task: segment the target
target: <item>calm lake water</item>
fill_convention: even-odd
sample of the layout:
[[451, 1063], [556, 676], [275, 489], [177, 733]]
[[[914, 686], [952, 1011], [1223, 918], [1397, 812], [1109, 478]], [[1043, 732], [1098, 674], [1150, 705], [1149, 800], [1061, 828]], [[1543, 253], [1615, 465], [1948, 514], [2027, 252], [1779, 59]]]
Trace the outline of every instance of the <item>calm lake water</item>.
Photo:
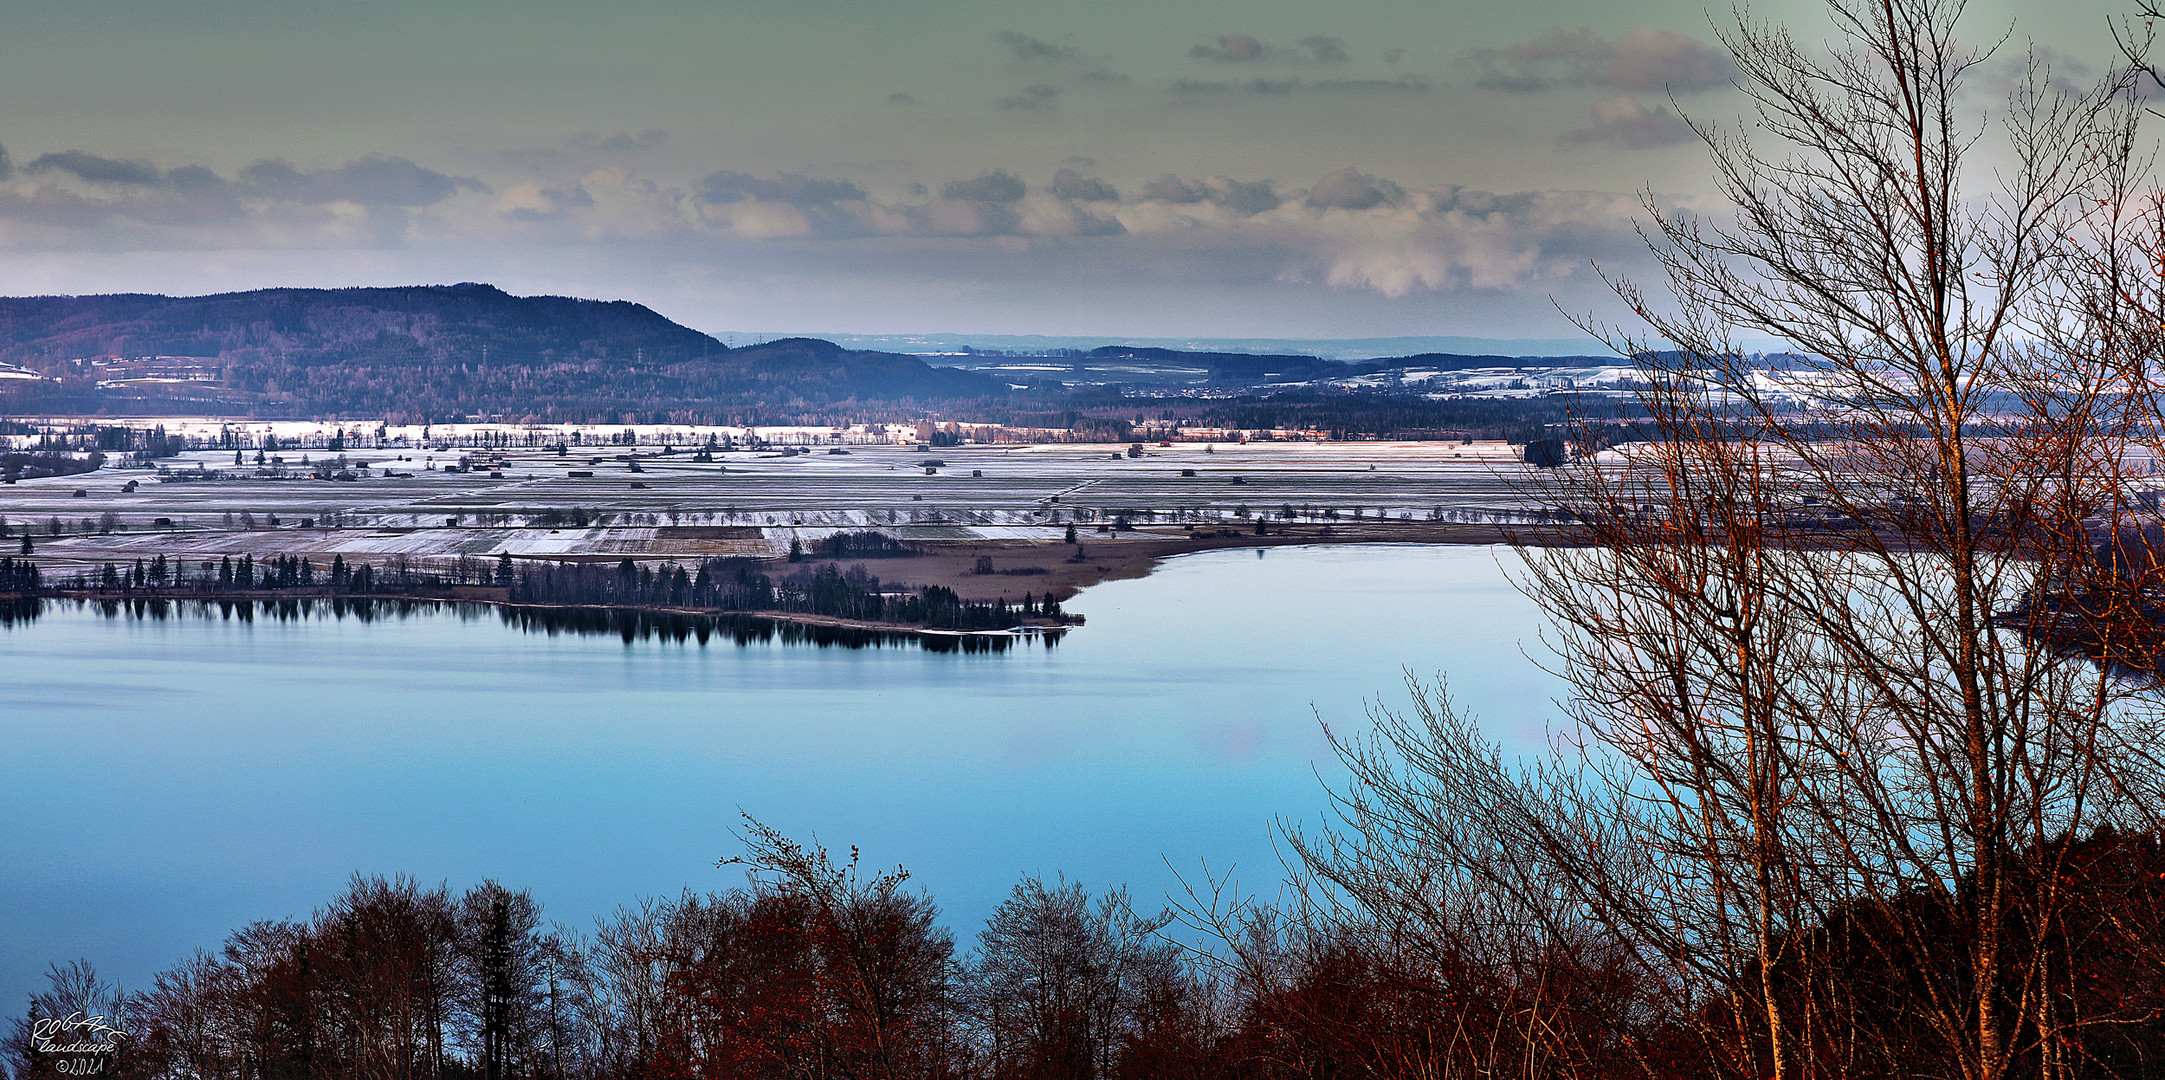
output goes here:
[[488, 877], [534, 891], [548, 917], [578, 926], [639, 897], [741, 885], [741, 872], [712, 865], [734, 852], [739, 810], [840, 851], [857, 844], [873, 866], [907, 865], [965, 944], [1020, 875], [1063, 873], [1094, 888], [1123, 881], [1148, 909], [1204, 862], [1266, 892], [1280, 879], [1270, 837], [1274, 818], [1317, 822], [1325, 804], [1319, 780], [1339, 775], [1317, 723], [1361, 729], [1367, 702], [1404, 703], [1404, 672], [1450, 674], [1455, 696], [1508, 742], [1536, 742], [1561, 686], [1537, 667], [1539, 616], [1506, 580], [1514, 555], [1492, 548], [1336, 547], [1217, 552], [1176, 558], [1147, 579], [1098, 585], [1070, 603], [1089, 623], [1054, 646], [975, 654], [715, 640], [706, 644], [523, 632], [485, 613], [434, 610], [384, 619], [139, 620], [66, 607], [0, 630], [0, 868], [0, 1011], [11, 1015], [51, 961], [88, 957], [128, 988], [254, 919], [303, 918], [356, 872], [406, 873], [459, 888]]

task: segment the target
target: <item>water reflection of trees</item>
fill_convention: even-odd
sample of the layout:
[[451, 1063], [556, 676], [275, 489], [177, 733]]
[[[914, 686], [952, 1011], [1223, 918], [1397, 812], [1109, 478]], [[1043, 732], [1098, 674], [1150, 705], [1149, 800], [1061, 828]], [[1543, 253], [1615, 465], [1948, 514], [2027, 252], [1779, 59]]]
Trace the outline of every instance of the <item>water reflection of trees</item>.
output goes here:
[[0, 627], [32, 624], [52, 608], [93, 612], [104, 618], [155, 622], [195, 620], [250, 623], [260, 620], [282, 623], [329, 620], [368, 623], [433, 615], [477, 622], [494, 615], [499, 624], [530, 633], [619, 638], [626, 643], [649, 642], [706, 646], [714, 641], [742, 646], [782, 644], [854, 649], [914, 646], [933, 653], [1001, 653], [1034, 641], [1053, 648], [1065, 635], [1060, 629], [1031, 634], [918, 632], [803, 623], [739, 614], [706, 615], [611, 608], [505, 606], [451, 601], [351, 597], [220, 600], [187, 600], [157, 597], [85, 599], [24, 598], [0, 601]]

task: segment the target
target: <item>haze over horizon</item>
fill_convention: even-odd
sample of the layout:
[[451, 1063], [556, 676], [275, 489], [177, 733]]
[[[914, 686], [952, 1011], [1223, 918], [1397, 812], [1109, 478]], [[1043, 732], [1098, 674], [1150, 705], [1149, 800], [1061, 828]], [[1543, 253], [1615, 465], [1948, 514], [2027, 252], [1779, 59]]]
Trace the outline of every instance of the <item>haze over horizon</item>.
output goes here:
[[[1643, 273], [1647, 263], [1632, 227], [1643, 188], [1674, 205], [1715, 210], [1701, 150], [1680, 114], [1724, 125], [1742, 104], [1704, 8], [1660, 2], [1427, 5], [1381, 0], [1329, 7], [1206, 0], [1168, 7], [1122, 0], [1087, 8], [959, 0], [877, 8], [820, 0], [797, 4], [294, 4], [231, 0], [188, 6], [24, 0], [1, 44], [0, 293], [213, 292], [269, 287], [491, 282], [513, 292], [632, 299], [699, 330], [1313, 340], [1415, 336], [1560, 341], [1580, 336], [1559, 309], [1615, 314], [1590, 264]], [[2015, 26], [2041, 38], [2061, 74], [2092, 75], [2111, 58], [2105, 3]], [[1819, 38], [1818, 5], [1785, 0], [1754, 11]], [[1972, 74], [1981, 109], [2002, 94], [2010, 54]], [[2016, 8], [2004, 1], [1972, 13], [1972, 32], [1997, 31]]]

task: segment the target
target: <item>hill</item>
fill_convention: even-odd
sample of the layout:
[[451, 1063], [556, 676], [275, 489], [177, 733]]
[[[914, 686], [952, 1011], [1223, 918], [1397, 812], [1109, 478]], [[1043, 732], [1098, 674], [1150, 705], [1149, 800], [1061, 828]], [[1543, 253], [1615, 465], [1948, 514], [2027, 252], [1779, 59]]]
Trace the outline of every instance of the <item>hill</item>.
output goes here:
[[269, 416], [362, 415], [441, 420], [475, 414], [583, 419], [656, 418], [782, 422], [836, 406], [971, 399], [1004, 395], [1008, 384], [990, 376], [933, 367], [914, 357], [849, 349], [814, 339], [788, 339], [735, 349], [635, 303], [562, 297], [518, 297], [486, 284], [338, 289], [276, 289], [195, 297], [149, 295], [0, 298], [0, 361], [46, 378], [0, 380], [0, 409], [70, 413], [183, 412]]
[[194, 297], [173, 297], [149, 294], [0, 298], [0, 361], [37, 369], [54, 361], [105, 356], [217, 357], [237, 361], [275, 359], [302, 364], [345, 363], [545, 362], [634, 356], [643, 351], [660, 361], [689, 359], [727, 351], [719, 342], [634, 303], [549, 296], [519, 298], [487, 284], [337, 289], [275, 289]]

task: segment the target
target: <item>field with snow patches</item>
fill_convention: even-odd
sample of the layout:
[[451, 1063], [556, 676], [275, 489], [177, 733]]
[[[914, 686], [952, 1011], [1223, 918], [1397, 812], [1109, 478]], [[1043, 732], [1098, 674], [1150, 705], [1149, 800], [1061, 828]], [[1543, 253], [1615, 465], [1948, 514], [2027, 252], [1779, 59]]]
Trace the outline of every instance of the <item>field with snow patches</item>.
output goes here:
[[[0, 488], [10, 554], [26, 529], [42, 559], [63, 566], [165, 554], [193, 558], [289, 554], [371, 561], [398, 556], [428, 564], [466, 557], [532, 559], [596, 557], [656, 559], [783, 555], [794, 538], [810, 546], [833, 532], [874, 528], [919, 543], [1007, 546], [1058, 543], [1072, 522], [1101, 542], [1172, 537], [1196, 528], [1240, 526], [1258, 512], [1345, 521], [1492, 521], [1531, 508], [1515, 486], [1523, 468], [1504, 443], [1274, 443], [1154, 446], [1129, 459], [1125, 445], [960, 446], [921, 451], [893, 445], [853, 445], [844, 453], [723, 452], [708, 464], [686, 454], [583, 446], [564, 456], [549, 450], [505, 450], [498, 471], [449, 472], [462, 451], [349, 449], [342, 458], [351, 480], [311, 479], [325, 452], [285, 452], [258, 468], [250, 451], [236, 467], [231, 452], [195, 452], [145, 468], [109, 467], [87, 475], [26, 481]], [[1096, 535], [1094, 526], [1125, 516], [1140, 527], [1133, 533]]]

